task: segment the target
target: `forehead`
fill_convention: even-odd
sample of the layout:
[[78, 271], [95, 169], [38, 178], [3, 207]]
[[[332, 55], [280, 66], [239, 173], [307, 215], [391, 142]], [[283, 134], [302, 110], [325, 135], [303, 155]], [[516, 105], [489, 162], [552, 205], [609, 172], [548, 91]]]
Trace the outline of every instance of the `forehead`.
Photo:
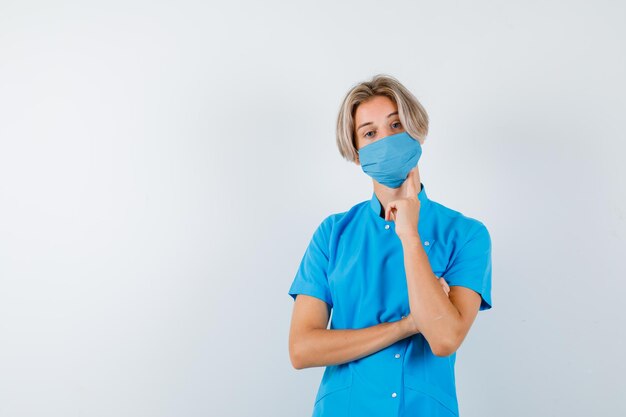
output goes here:
[[358, 106], [355, 113], [355, 120], [357, 127], [360, 123], [373, 121], [386, 118], [388, 114], [394, 111], [397, 111], [397, 105], [389, 98], [385, 96], [374, 96]]

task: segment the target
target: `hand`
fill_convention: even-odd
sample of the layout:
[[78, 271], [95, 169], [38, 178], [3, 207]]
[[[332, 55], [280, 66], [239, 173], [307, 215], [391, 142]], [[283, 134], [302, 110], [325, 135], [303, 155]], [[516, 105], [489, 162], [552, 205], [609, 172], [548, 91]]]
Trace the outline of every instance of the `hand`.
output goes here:
[[[407, 332], [409, 336], [419, 333], [421, 333], [414, 319], [414, 315], [412, 313], [408, 313], [410, 314], [402, 319], [405, 324], [405, 332]], [[443, 277], [437, 277], [438, 280], [447, 296], [449, 297], [449, 293], [450, 289], [447, 283]]]
[[420, 202], [417, 196], [417, 190], [414, 181], [415, 172], [416, 168], [413, 168], [409, 173], [403, 185], [405, 188], [405, 197], [389, 202], [385, 210], [385, 221], [395, 221], [395, 232], [401, 239], [406, 238], [418, 237], [418, 227], [420, 206]]
[[450, 288], [447, 283], [443, 277], [437, 277], [444, 290], [444, 291], [449, 298], [449, 294]]

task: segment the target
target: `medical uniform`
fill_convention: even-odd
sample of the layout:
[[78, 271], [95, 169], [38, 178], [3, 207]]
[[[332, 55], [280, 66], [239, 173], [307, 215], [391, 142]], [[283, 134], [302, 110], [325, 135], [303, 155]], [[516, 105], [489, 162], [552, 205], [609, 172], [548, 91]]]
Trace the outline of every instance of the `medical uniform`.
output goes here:
[[[289, 291], [295, 301], [297, 294], [305, 294], [319, 298], [332, 306], [330, 329], [357, 329], [402, 319], [410, 312], [402, 245], [395, 231], [395, 222], [384, 220], [384, 208], [373, 192], [371, 199], [358, 203], [347, 211], [328, 215], [316, 229], [304, 254]], [[456, 393], [454, 368], [456, 352], [446, 357], [435, 356], [423, 334], [417, 333], [365, 357], [342, 364], [326, 367], [314, 402], [313, 417], [428, 416], [450, 417], [459, 415]], [[418, 232], [434, 274], [445, 279], [449, 286], [466, 286], [481, 295], [480, 311], [491, 308], [491, 242], [489, 232], [483, 223], [429, 199], [421, 182]]]

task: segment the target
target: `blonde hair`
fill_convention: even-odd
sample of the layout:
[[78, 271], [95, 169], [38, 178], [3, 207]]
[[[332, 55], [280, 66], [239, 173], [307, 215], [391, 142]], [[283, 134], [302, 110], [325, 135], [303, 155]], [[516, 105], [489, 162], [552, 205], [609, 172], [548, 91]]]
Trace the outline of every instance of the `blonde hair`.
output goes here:
[[354, 117], [357, 107], [362, 103], [375, 96], [385, 96], [389, 98], [397, 105], [400, 121], [408, 134], [423, 144], [428, 133], [428, 114], [415, 96], [394, 77], [386, 74], [376, 74], [371, 80], [358, 83], [349, 90], [340, 107], [336, 128], [336, 140], [341, 156], [348, 161], [355, 162], [357, 157], [357, 148], [354, 129]]

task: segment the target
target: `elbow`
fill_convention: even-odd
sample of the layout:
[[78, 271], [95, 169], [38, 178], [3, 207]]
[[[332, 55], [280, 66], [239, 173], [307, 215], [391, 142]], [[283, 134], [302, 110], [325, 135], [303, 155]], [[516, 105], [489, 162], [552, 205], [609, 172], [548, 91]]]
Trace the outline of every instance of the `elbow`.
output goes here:
[[305, 368], [305, 367], [299, 358], [293, 355], [290, 355], [290, 359], [292, 367], [296, 370], [300, 370]]
[[456, 347], [451, 344], [447, 343], [442, 343], [433, 347], [432, 351], [435, 356], [442, 357], [446, 357], [451, 355], [456, 351]]
[[292, 367], [296, 370], [300, 370], [306, 368], [306, 366], [303, 360], [303, 355], [300, 349], [297, 344], [293, 343], [289, 345], [289, 354], [290, 360]]
[[449, 336], [451, 337], [444, 338], [437, 343], [432, 347], [432, 351], [435, 356], [442, 357], [446, 357], [451, 355], [455, 353], [459, 346], [458, 342], [458, 338], [453, 336]]

